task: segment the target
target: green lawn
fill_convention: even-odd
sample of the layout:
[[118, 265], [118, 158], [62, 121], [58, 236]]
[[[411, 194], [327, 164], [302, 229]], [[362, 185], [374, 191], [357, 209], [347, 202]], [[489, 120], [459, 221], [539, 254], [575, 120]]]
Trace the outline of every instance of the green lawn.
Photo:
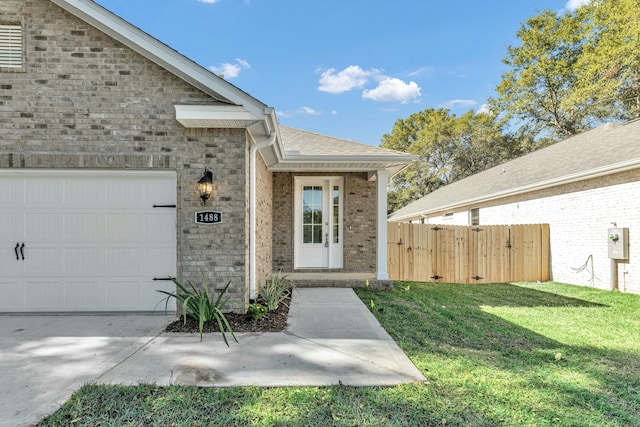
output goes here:
[[160, 426], [225, 425], [375, 426], [380, 425], [445, 426], [640, 426], [640, 296], [602, 291], [553, 283], [529, 284], [455, 285], [399, 282], [393, 292], [357, 290], [358, 294], [416, 365], [429, 380], [429, 384], [413, 384], [387, 388], [317, 387], [261, 388], [252, 387], [211, 389], [175, 386], [163, 388], [149, 385], [134, 387], [86, 385], [59, 410], [39, 425], [156, 425]]

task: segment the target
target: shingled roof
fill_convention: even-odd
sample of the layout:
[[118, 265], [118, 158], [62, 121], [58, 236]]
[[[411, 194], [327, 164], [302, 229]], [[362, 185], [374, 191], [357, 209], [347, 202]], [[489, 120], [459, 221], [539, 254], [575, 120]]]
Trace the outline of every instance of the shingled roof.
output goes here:
[[371, 171], [386, 169], [391, 176], [405, 167], [418, 157], [413, 155], [396, 151], [373, 146], [362, 143], [279, 125], [279, 130], [284, 151], [283, 159], [276, 165], [271, 166], [271, 170], [278, 171], [310, 169], [344, 171]]
[[547, 147], [445, 186], [410, 204], [391, 214], [388, 220], [399, 221], [421, 215], [491, 200], [619, 172], [640, 167], [640, 119], [623, 124], [608, 123], [578, 135], [571, 137]]

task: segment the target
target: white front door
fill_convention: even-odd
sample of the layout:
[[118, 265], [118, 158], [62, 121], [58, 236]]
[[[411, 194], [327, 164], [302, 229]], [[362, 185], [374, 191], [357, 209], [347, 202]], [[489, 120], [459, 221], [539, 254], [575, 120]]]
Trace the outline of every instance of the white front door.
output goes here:
[[[176, 277], [176, 172], [25, 170], [0, 170], [0, 312], [133, 311], [162, 311], [166, 308], [158, 289], [174, 291], [173, 282], [152, 280], [156, 278]], [[168, 308], [173, 311], [175, 304], [171, 301]]]
[[327, 268], [338, 269], [343, 267], [343, 177], [295, 177], [295, 230], [294, 234], [295, 244], [295, 268]]

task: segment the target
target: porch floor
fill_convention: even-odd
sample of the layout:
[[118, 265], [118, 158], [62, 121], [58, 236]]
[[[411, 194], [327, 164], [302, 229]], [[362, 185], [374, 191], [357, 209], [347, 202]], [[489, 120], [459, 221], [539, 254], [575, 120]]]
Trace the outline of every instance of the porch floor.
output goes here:
[[[283, 271], [282, 275], [295, 284], [296, 287], [323, 287], [350, 288], [367, 287], [367, 286], [378, 289], [391, 289], [393, 286], [393, 281], [389, 280], [378, 280], [375, 273], [356, 273], [334, 272], [298, 272], [284, 273]], [[278, 272], [273, 273], [275, 276]]]

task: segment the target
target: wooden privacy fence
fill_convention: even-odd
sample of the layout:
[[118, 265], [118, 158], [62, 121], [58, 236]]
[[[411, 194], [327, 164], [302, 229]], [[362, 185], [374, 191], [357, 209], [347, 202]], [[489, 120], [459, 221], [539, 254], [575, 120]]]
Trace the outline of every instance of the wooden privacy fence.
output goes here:
[[518, 281], [547, 281], [550, 277], [550, 233], [548, 224], [483, 226], [455, 226], [426, 224], [388, 223], [388, 272], [391, 280], [457, 283], [494, 283]]

